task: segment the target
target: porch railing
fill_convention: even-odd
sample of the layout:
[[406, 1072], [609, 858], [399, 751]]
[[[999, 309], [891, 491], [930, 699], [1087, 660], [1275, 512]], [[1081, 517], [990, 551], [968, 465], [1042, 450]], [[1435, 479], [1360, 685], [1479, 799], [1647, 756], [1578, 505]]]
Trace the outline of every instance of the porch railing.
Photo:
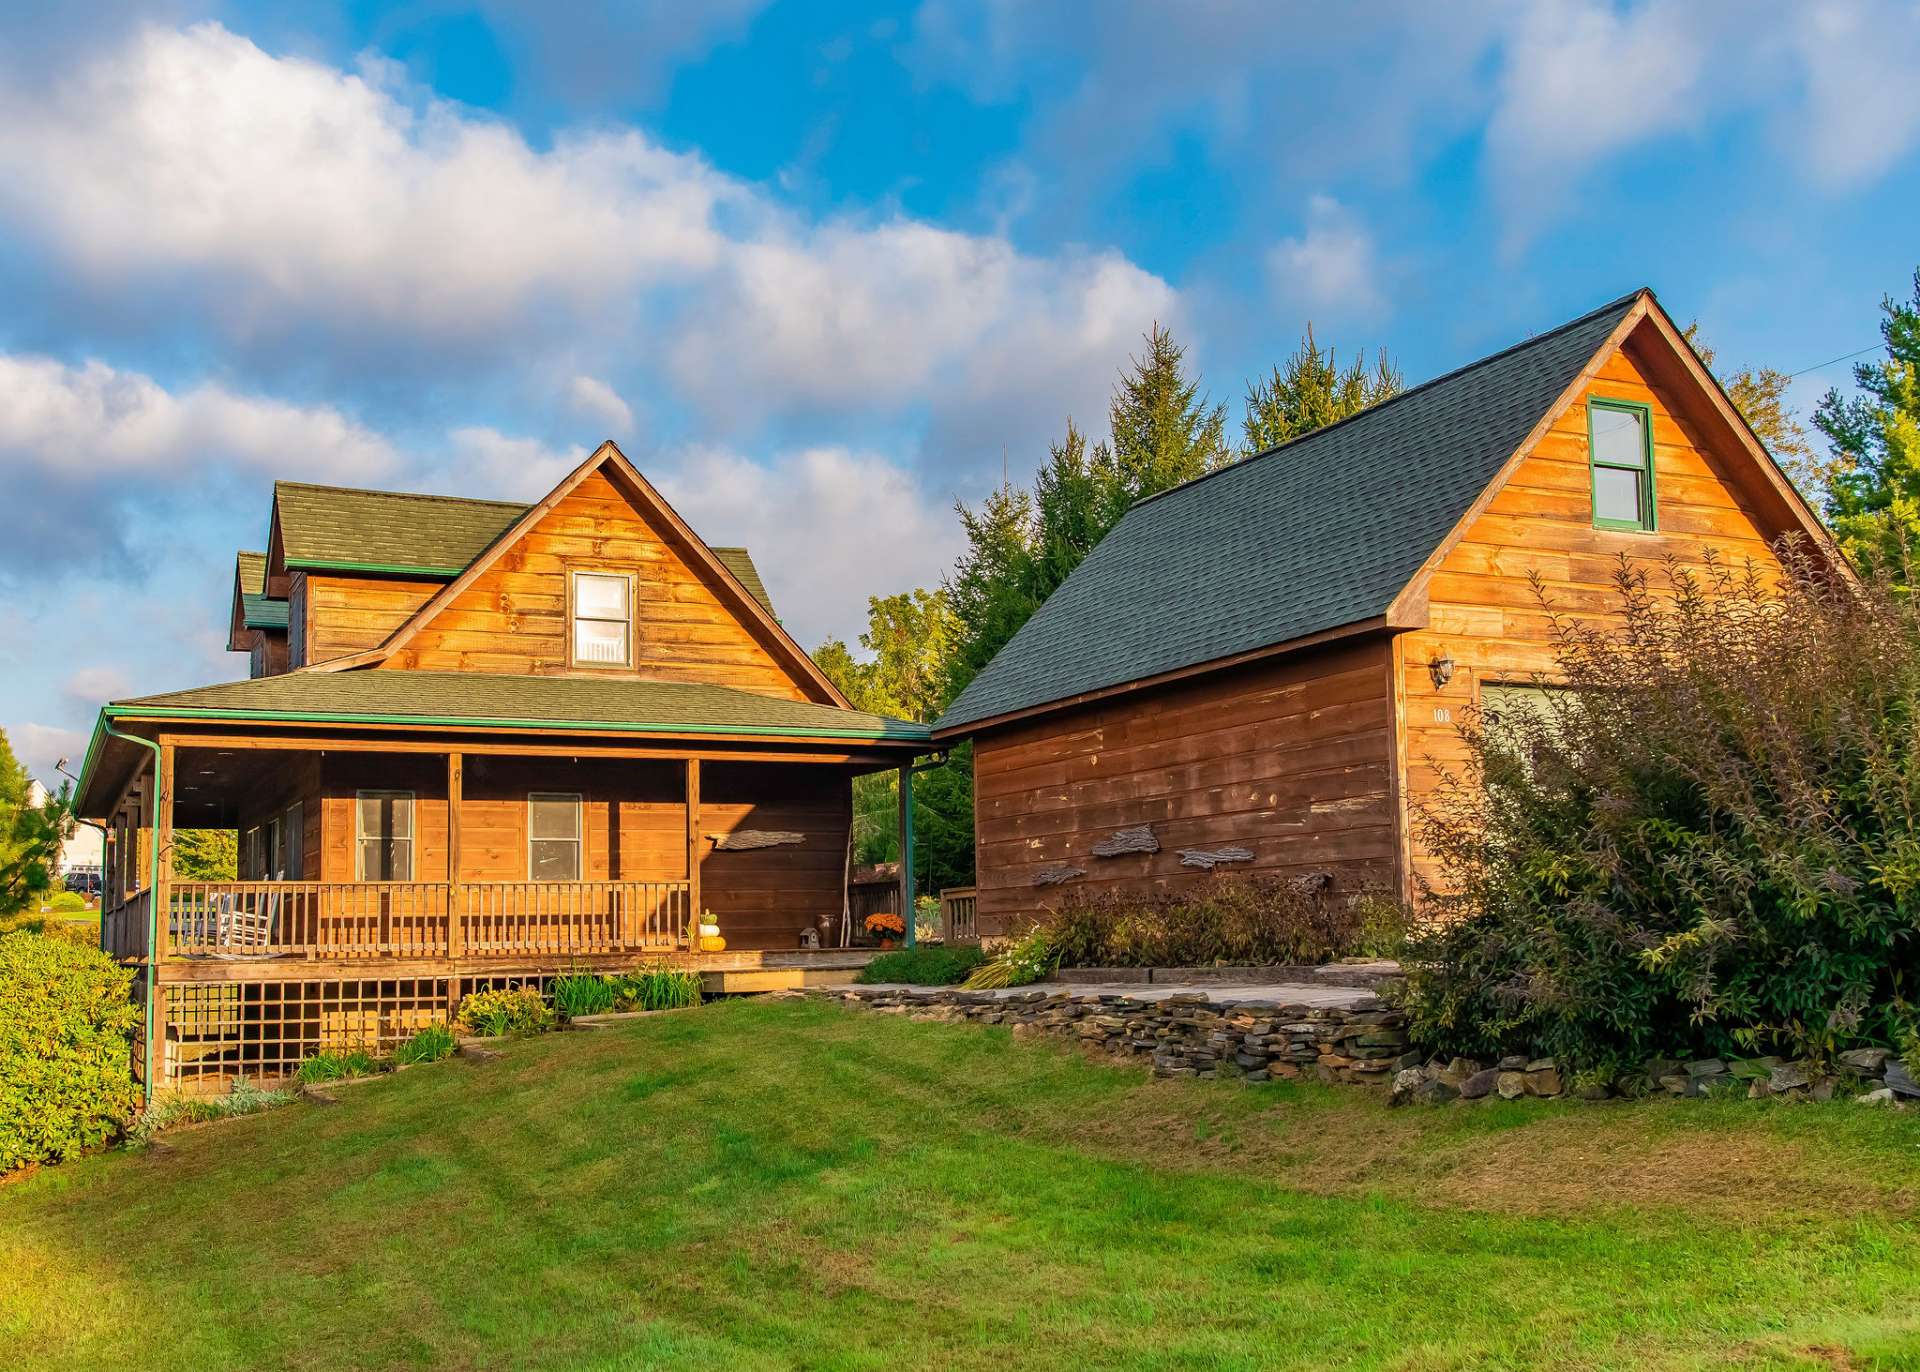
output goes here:
[[[559, 955], [671, 950], [685, 946], [689, 907], [687, 882], [605, 881], [573, 882], [175, 882], [167, 888], [166, 952], [171, 955], [216, 957], [415, 958], [473, 955]], [[126, 941], [109, 945], [124, 956], [144, 954], [144, 909], [137, 920], [138, 953]]]

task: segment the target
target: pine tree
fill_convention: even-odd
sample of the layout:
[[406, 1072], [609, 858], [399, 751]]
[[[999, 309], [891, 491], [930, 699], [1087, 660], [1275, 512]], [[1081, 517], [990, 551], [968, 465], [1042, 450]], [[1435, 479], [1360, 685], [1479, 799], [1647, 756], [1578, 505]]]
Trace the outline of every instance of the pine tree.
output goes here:
[[1036, 609], [1039, 602], [1032, 595], [1033, 498], [1025, 490], [1005, 484], [990, 494], [976, 511], [962, 503], [955, 505], [968, 545], [943, 585], [956, 624], [946, 671], [946, 698], [949, 702], [963, 690]]
[[70, 790], [67, 786], [35, 805], [31, 776], [17, 758], [4, 732], [0, 729], [0, 917], [22, 912], [49, 889], [62, 845], [71, 832]]
[[1920, 271], [1916, 269], [1911, 302], [1882, 301], [1885, 359], [1855, 365], [1854, 376], [1859, 393], [1845, 398], [1830, 388], [1814, 415], [1814, 424], [1831, 442], [1836, 460], [1826, 480], [1829, 521], [1843, 548], [1864, 569], [1886, 569], [1903, 579], [1912, 560], [1920, 557]]
[[1266, 378], [1249, 383], [1243, 422], [1244, 450], [1249, 455], [1275, 447], [1347, 417], [1400, 392], [1404, 380], [1381, 349], [1372, 368], [1366, 365], [1364, 349], [1344, 371], [1339, 366], [1332, 345], [1321, 351], [1309, 321], [1299, 348]]
[[1131, 372], [1123, 373], [1110, 407], [1113, 458], [1122, 482], [1132, 500], [1152, 495], [1227, 464], [1235, 459], [1224, 438], [1226, 417], [1225, 405], [1209, 407], [1197, 380], [1188, 380], [1183, 367], [1185, 349], [1156, 323], [1145, 337], [1146, 355], [1132, 360]]

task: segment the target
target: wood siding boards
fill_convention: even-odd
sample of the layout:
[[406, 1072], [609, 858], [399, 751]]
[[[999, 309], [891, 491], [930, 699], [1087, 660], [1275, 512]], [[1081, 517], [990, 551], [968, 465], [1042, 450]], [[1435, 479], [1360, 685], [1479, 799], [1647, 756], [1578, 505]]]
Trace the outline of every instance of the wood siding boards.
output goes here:
[[306, 587], [306, 661], [312, 665], [377, 646], [442, 587], [441, 581], [310, 572], [301, 574]]
[[[974, 745], [980, 928], [987, 937], [1018, 931], [1022, 919], [1090, 894], [1144, 894], [1212, 880], [1211, 874], [1182, 866], [1178, 849], [1247, 846], [1256, 857], [1230, 869], [1240, 874], [1290, 876], [1332, 871], [1341, 892], [1392, 885], [1395, 857], [1389, 640], [1383, 636], [1209, 675], [987, 732]], [[1152, 825], [1160, 851], [1100, 858], [1091, 849], [1116, 829]], [[1082, 867], [1086, 875], [1036, 889], [1040, 874], [1063, 867]]]
[[[608, 677], [622, 675], [729, 686], [800, 701], [814, 698], [667, 539], [602, 472], [595, 471], [383, 663], [382, 668]], [[573, 667], [569, 655], [568, 573], [575, 570], [626, 573], [635, 577], [632, 669]]]
[[[1555, 671], [1549, 616], [1540, 605], [1530, 578], [1537, 576], [1556, 607], [1583, 619], [1606, 618], [1618, 603], [1612, 581], [1623, 553], [1661, 588], [1668, 560], [1699, 568], [1708, 549], [1736, 572], [1750, 563], [1776, 573], [1780, 567], [1770, 544], [1788, 527], [1760, 512], [1751, 457], [1692, 418], [1675, 387], [1650, 380], [1648, 363], [1664, 346], [1646, 324], [1600, 365], [1592, 379], [1559, 415], [1435, 568], [1428, 583], [1428, 624], [1402, 637], [1398, 686], [1403, 698], [1406, 799], [1412, 815], [1408, 862], [1414, 879], [1437, 880], [1437, 868], [1419, 840], [1418, 809], [1433, 798], [1443, 773], [1465, 761], [1457, 726], [1486, 683], [1528, 682]], [[1586, 401], [1591, 398], [1631, 400], [1651, 407], [1658, 531], [1620, 531], [1594, 528], [1589, 470]], [[1429, 665], [1437, 658], [1451, 658], [1456, 668], [1449, 684], [1436, 688]]]

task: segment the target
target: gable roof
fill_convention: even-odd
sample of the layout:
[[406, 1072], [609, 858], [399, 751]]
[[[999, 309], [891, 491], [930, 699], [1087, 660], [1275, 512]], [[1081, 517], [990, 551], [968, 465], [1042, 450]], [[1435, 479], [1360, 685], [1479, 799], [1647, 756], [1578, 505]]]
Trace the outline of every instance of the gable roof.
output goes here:
[[[373, 571], [435, 579], [456, 577], [532, 508], [529, 504], [279, 481], [275, 483], [275, 513], [282, 535], [284, 563], [291, 569]], [[770, 614], [772, 602], [747, 549], [738, 547], [711, 549]], [[266, 554], [242, 553], [240, 557], [260, 560], [256, 580], [264, 590]]]
[[[528, 507], [455, 577], [425, 602], [373, 649], [308, 665], [300, 672], [337, 672], [378, 665], [392, 656], [481, 577], [495, 562], [595, 473], [607, 474], [642, 513], [665, 527], [668, 538], [676, 541], [685, 561], [697, 572], [704, 571], [724, 600], [733, 600], [739, 623], [764, 635], [763, 644], [794, 678], [827, 704], [850, 709], [849, 700], [773, 616], [763, 586], [756, 596], [728, 562], [699, 537], [610, 439], [599, 446], [540, 501]], [[735, 561], [753, 570], [742, 549]]]
[[1531, 339], [1405, 391], [1347, 419], [1137, 503], [934, 723], [936, 738], [999, 717], [1373, 621], [1386, 625], [1390, 607], [1582, 373], [1651, 305], [1651, 292], [1637, 291]]
[[227, 646], [229, 651], [249, 651], [253, 645], [251, 639], [242, 637], [247, 631], [260, 629], [284, 631], [288, 628], [288, 609], [286, 600], [270, 598], [264, 594], [267, 555], [261, 552], [241, 551], [236, 553], [233, 597]]

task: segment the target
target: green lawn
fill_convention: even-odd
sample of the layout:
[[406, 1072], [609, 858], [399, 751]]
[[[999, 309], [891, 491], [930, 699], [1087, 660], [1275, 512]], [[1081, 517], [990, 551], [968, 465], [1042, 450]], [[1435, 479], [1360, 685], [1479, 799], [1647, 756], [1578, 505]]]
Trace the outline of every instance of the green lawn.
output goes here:
[[501, 1061], [431, 1066], [269, 1114], [174, 1135], [150, 1154], [101, 1156], [0, 1187], [0, 1365], [8, 1368], [443, 1367], [642, 1368], [1920, 1367], [1920, 1115], [1835, 1104], [1494, 1105], [1393, 1111], [1359, 1090], [1162, 1081], [991, 1029], [924, 1023], [791, 1001], [734, 1003], [513, 1045]]

